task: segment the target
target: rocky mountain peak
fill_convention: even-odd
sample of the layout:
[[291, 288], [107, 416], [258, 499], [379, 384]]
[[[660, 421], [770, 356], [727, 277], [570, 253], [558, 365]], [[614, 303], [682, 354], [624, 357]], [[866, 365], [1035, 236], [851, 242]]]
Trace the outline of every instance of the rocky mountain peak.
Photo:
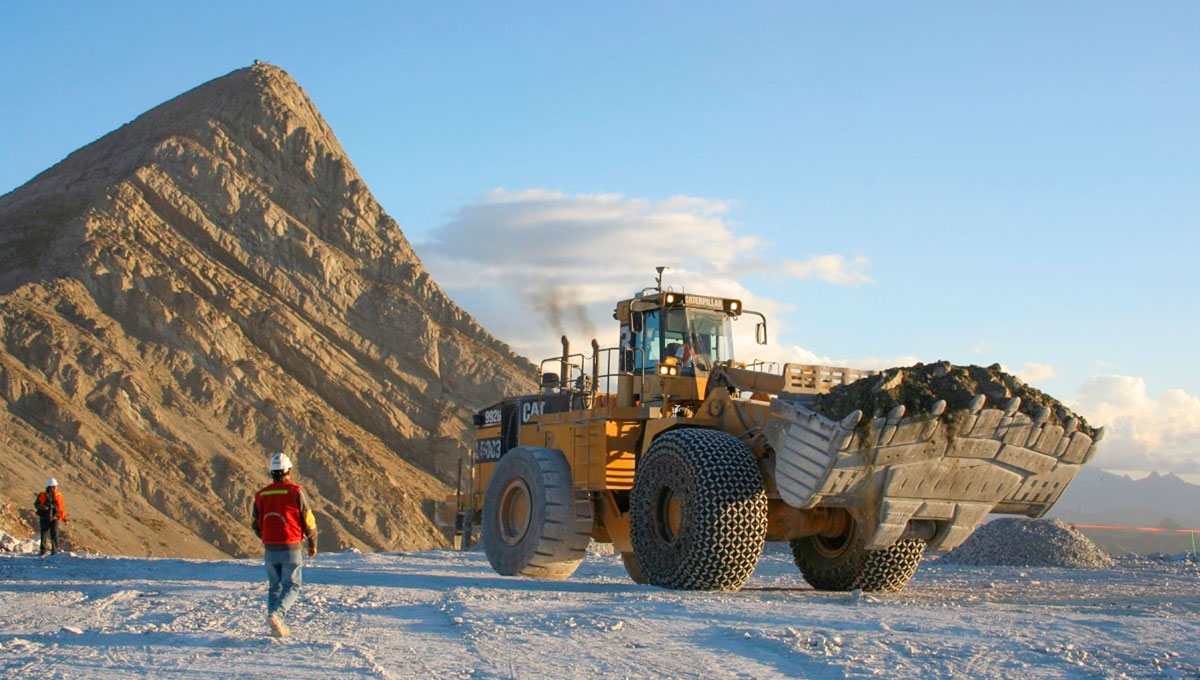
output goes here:
[[[178, 169], [199, 176], [203, 164], [239, 168], [238, 176], [216, 178], [227, 184], [225, 210], [232, 213], [246, 182], [266, 199], [282, 207], [300, 209], [299, 221], [316, 226], [318, 234], [352, 247], [355, 254], [371, 254], [376, 240], [391, 246], [399, 260], [416, 261], [411, 249], [390, 217], [375, 234], [332, 218], [347, 211], [367, 215], [381, 212], [331, 130], [300, 86], [283, 70], [262, 62], [207, 82], [137, 117], [131, 122], [80, 149], [18, 189], [0, 199], [0, 242], [9, 247], [0, 249], [0, 268], [9, 289], [22, 279], [44, 277], [47, 263], [62, 266], [61, 258], [54, 258], [54, 245], [74, 245], [98, 234], [78, 232], [81, 225], [62, 218], [70, 214], [83, 214], [94, 202], [113, 199], [115, 179], [125, 180], [150, 166]], [[178, 167], [183, 159], [191, 162], [188, 167]]]
[[443, 496], [469, 443], [471, 412], [503, 395], [529, 389], [533, 368], [451, 302], [424, 270], [396, 222], [382, 210], [302, 88], [278, 67], [258, 63], [191, 89], [79, 150], [0, 200], [0, 397], [9, 407], [0, 417], [4, 495], [19, 501], [49, 473], [80, 499], [78, 543], [99, 549], [136, 554], [246, 554], [255, 546], [244, 516], [270, 451], [289, 450], [310, 485], [330, 546], [384, 549], [427, 547], [441, 540], [428, 518], [429, 500]]

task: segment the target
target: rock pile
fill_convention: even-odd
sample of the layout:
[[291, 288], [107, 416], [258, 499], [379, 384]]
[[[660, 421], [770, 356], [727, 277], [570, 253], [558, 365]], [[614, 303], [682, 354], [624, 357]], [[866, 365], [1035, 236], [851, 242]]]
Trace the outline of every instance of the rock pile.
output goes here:
[[51, 473], [61, 481], [77, 547], [108, 553], [205, 557], [252, 554], [261, 549], [247, 521], [253, 492], [267, 481], [265, 466], [271, 451], [288, 451], [311, 497], [321, 528], [320, 549], [413, 550], [444, 545], [443, 534], [429, 518], [432, 502], [450, 495], [460, 455], [470, 451], [473, 411], [510, 394], [535, 390], [532, 366], [484, 330], [433, 283], [395, 221], [382, 210], [306, 93], [283, 70], [261, 63], [202, 84], [77, 151], [0, 200], [0, 494], [25, 506]]
[[614, 545], [610, 543], [601, 543], [591, 540], [587, 548], [586, 552], [588, 556], [593, 556], [610, 557], [619, 555]]
[[35, 538], [30, 538], [22, 539], [11, 535], [0, 530], [0, 551], [11, 553], [24, 554], [31, 554], [39, 551], [39, 539]]
[[967, 409], [972, 399], [979, 395], [985, 396], [985, 407], [1002, 409], [1014, 396], [1021, 399], [1019, 410], [1034, 419], [1045, 409], [1048, 421], [1060, 426], [1074, 419], [1079, 431], [1091, 437], [1096, 431], [1085, 420], [1048, 395], [1027, 385], [1017, 377], [1002, 371], [998, 363], [988, 367], [973, 366], [959, 366], [943, 361], [930, 364], [919, 363], [912, 366], [888, 369], [877, 376], [864, 378], [850, 384], [836, 387], [814, 399], [813, 409], [834, 420], [840, 420], [856, 409], [864, 413], [864, 424], [872, 418], [885, 415], [896, 406], [904, 405], [909, 416], [928, 413], [937, 400], [946, 400], [948, 415]]
[[1098, 569], [1111, 567], [1116, 563], [1089, 539], [1066, 523], [1057, 519], [1039, 520], [1017, 517], [1004, 517], [984, 524], [962, 545], [942, 557], [940, 563], [982, 566], [1002, 566], [1060, 567]]

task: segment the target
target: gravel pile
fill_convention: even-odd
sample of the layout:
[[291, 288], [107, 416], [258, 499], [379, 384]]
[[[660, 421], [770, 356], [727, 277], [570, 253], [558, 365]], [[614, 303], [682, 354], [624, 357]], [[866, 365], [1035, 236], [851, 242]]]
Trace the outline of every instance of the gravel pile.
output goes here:
[[1091, 540], [1060, 519], [1040, 520], [1007, 517], [992, 521], [980, 527], [964, 544], [945, 555], [940, 561], [944, 563], [983, 566], [1003, 565], [1008, 566], [1038, 566], [1100, 569], [1114, 566], [1114, 560], [1098, 548]]

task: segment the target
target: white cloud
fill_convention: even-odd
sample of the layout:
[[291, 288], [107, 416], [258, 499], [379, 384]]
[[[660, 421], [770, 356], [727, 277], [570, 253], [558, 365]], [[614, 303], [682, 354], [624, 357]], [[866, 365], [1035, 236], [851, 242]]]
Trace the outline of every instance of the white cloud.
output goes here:
[[1016, 370], [1015, 374], [1027, 383], [1033, 383], [1050, 378], [1054, 377], [1058, 374], [1053, 367], [1047, 364], [1029, 362], [1022, 367]]
[[1144, 378], [1115, 375], [1105, 375], [1092, 377], [1078, 389], [1071, 407], [1086, 417], [1091, 424], [1106, 426], [1106, 435], [1099, 449], [1096, 462], [1103, 467], [1118, 469], [1169, 471], [1180, 473], [1200, 473], [1200, 398], [1179, 389], [1168, 389], [1156, 398], [1149, 396]]
[[[842, 285], [870, 282], [863, 272], [869, 263], [867, 258], [820, 255], [801, 262], [772, 265], [760, 255], [767, 245], [756, 237], [739, 233], [729, 221], [730, 202], [689, 196], [676, 196], [658, 201], [605, 193], [569, 195], [563, 192], [538, 189], [515, 191], [497, 189], [479, 201], [463, 206], [416, 247], [435, 279], [478, 317], [482, 324], [517, 350], [532, 357], [550, 356], [558, 351], [557, 336], [565, 332], [580, 344], [596, 334], [603, 345], [615, 344], [616, 328], [610, 317], [614, 303], [653, 283], [654, 267], [670, 266], [664, 277], [664, 286], [741, 298], [746, 308], [761, 311], [771, 318], [772, 344], [777, 348], [778, 315], [790, 306], [752, 292], [739, 281], [743, 276], [768, 269]], [[737, 326], [741, 360], [754, 357], [753, 324], [748, 317]]]
[[422, 249], [425, 259], [442, 271], [440, 279], [447, 288], [474, 288], [498, 285], [518, 288], [521, 292], [544, 291], [546, 286], [569, 287], [579, 302], [613, 300], [644, 284], [656, 265], [672, 266], [668, 280], [700, 271], [710, 274], [724, 272], [736, 261], [762, 245], [756, 238], [737, 235], [724, 220], [730, 206], [725, 202], [682, 196], [657, 201], [606, 194], [569, 195], [559, 192], [540, 190], [510, 192], [498, 188], [482, 201], [464, 206], [446, 224], [434, 231]]
[[783, 266], [783, 272], [797, 278], [816, 278], [836, 285], [849, 286], [875, 282], [864, 273], [869, 264], [869, 259], [861, 255], [849, 260], [838, 254], [817, 255], [803, 261], [786, 261]]
[[899, 355], [888, 357], [835, 357], [818, 354], [802, 346], [775, 344], [757, 348], [756, 358], [781, 364], [787, 362], [851, 368], [866, 370], [882, 370], [899, 366], [909, 366], [926, 360], [910, 355]]
[[1015, 369], [1004, 364], [1000, 364], [1000, 370], [1007, 373], [1015, 375], [1027, 383], [1031, 383], [1050, 378], [1055, 377], [1057, 372], [1051, 365], [1033, 362], [1028, 362], [1023, 367]]

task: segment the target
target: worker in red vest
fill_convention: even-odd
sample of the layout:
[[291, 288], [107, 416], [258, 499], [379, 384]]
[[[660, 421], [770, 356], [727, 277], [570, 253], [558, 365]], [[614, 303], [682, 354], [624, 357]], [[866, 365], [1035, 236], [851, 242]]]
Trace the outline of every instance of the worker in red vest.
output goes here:
[[288, 611], [298, 599], [301, 582], [303, 558], [301, 548], [302, 540], [307, 539], [307, 555], [312, 558], [316, 553], [316, 522], [302, 487], [290, 481], [292, 464], [286, 453], [275, 453], [270, 462], [270, 472], [273, 482], [256, 493], [253, 509], [253, 529], [265, 545], [264, 561], [269, 580], [267, 604], [269, 628], [275, 637], [286, 637], [290, 632], [284, 621]]
[[46, 490], [38, 493], [35, 502], [35, 508], [39, 519], [40, 537], [40, 555], [44, 556], [48, 551], [52, 554], [58, 553], [58, 540], [57, 527], [58, 521], [66, 521], [65, 507], [62, 494], [57, 489], [58, 483], [55, 478], [51, 477], [46, 480]]

